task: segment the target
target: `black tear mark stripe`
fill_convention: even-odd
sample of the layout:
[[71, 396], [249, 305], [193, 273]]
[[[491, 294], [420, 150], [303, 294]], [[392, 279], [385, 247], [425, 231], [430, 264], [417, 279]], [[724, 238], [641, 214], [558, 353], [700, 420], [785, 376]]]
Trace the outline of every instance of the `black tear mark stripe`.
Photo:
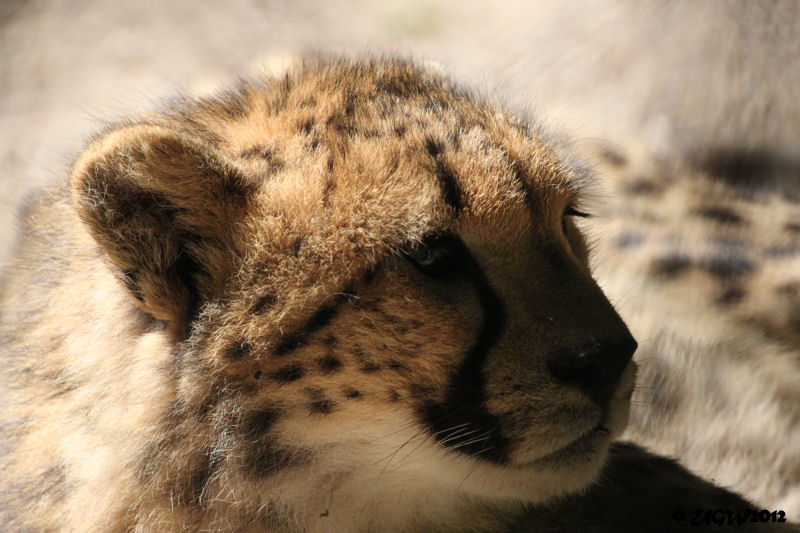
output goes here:
[[426, 149], [430, 156], [434, 158], [436, 166], [436, 177], [439, 183], [445, 203], [457, 213], [461, 211], [464, 205], [462, 192], [452, 171], [442, 160], [440, 156], [444, 148], [441, 143], [429, 138], [426, 141]]
[[450, 378], [446, 394], [443, 402], [423, 401], [418, 408], [418, 413], [440, 444], [457, 450], [462, 453], [497, 463], [507, 462], [510, 443], [502, 434], [499, 419], [486, 410], [486, 382], [483, 371], [487, 357], [500, 337], [506, 323], [506, 313], [503, 305], [476, 261], [468, 251], [465, 245], [459, 240], [463, 256], [467, 262], [470, 279], [477, 293], [482, 310], [482, 320], [481, 327], [474, 343], [466, 354], [463, 361]]
[[281, 356], [289, 353], [299, 348], [305, 344], [309, 336], [330, 324], [337, 312], [339, 306], [346, 301], [355, 296], [354, 290], [347, 290], [336, 295], [333, 303], [321, 307], [311, 316], [306, 324], [294, 332], [285, 336], [279, 341], [274, 350], [275, 355]]

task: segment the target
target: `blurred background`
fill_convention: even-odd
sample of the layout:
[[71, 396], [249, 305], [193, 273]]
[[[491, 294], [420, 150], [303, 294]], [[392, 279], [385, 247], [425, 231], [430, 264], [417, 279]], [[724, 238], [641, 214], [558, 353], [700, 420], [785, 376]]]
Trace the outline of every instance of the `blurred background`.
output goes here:
[[800, 99], [796, 95], [800, 75], [800, 1], [677, 0], [648, 2], [639, 0], [498, 0], [491, 2], [472, 0], [346, 0], [338, 2], [303, 0], [0, 0], [0, 263], [6, 258], [14, 234], [14, 209], [27, 190], [49, 180], [62, 178], [87, 136], [107, 122], [148, 108], [181, 91], [208, 91], [284, 58], [307, 52], [393, 53], [434, 61], [457, 80], [514, 109], [529, 113], [554, 131], [579, 139], [602, 139], [624, 146], [634, 143], [664, 157], [689, 157], [699, 149], [727, 148], [772, 153], [795, 169], [800, 153], [796, 131], [800, 123]]

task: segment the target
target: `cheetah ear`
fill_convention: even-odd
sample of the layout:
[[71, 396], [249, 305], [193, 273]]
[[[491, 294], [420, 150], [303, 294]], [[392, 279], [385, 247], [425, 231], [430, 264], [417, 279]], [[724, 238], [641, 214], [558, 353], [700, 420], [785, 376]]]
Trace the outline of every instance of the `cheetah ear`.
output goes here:
[[71, 178], [73, 201], [81, 219], [110, 261], [119, 277], [145, 311], [179, 329], [187, 327], [202, 303], [220, 292], [233, 267], [233, 226], [242, 216], [255, 187], [245, 174], [214, 147], [185, 133], [158, 126], [136, 125], [112, 131], [89, 147], [75, 164]]

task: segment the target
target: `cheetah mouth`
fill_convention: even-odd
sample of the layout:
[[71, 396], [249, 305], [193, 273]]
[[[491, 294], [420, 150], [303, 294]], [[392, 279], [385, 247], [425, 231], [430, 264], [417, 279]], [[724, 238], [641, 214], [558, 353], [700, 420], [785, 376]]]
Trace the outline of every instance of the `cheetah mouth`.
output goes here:
[[561, 466], [577, 462], [592, 461], [603, 457], [607, 451], [612, 441], [620, 436], [627, 425], [630, 400], [634, 387], [635, 365], [629, 374], [629, 383], [624, 383], [618, 388], [609, 404], [604, 407], [596, 423], [572, 439], [565, 442], [557, 448], [524, 462], [531, 465]]
[[605, 439], [611, 435], [611, 431], [607, 426], [607, 422], [605, 418], [603, 420], [571, 441], [554, 452], [555, 454], [581, 445], [585, 442], [593, 442]]
[[608, 428], [605, 421], [602, 421], [597, 424], [564, 445], [553, 451], [548, 452], [544, 455], [527, 462], [527, 466], [549, 466], [554, 464], [560, 466], [579, 460], [593, 459], [605, 450], [610, 443], [612, 435], [612, 431]]

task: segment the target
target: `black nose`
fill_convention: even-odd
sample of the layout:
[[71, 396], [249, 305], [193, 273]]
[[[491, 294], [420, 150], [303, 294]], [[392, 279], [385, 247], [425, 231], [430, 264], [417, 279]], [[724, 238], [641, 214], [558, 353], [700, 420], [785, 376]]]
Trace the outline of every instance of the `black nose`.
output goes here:
[[605, 403], [613, 393], [621, 375], [637, 348], [637, 342], [627, 332], [619, 338], [611, 340], [592, 341], [577, 349], [573, 348], [564, 348], [553, 351], [548, 357], [548, 367], [553, 376], [559, 380], [577, 387], [600, 403]]

